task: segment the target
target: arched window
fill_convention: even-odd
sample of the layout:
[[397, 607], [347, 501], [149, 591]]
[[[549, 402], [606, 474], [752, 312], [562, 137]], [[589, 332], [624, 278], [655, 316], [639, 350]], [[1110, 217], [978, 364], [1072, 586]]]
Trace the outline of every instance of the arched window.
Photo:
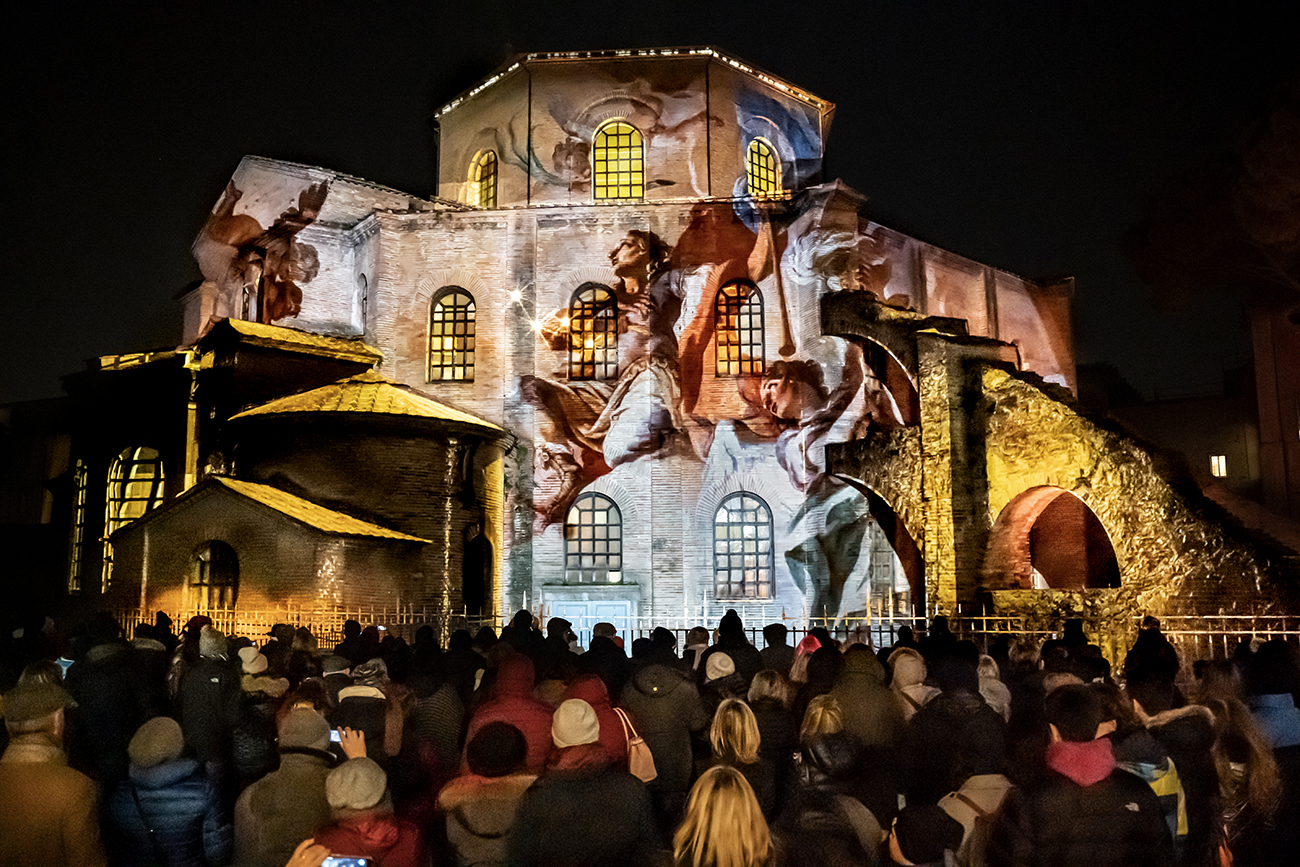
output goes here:
[[428, 336], [428, 381], [473, 381], [475, 358], [475, 301], [466, 290], [452, 285], [442, 290], [431, 303]]
[[491, 149], [479, 151], [475, 156], [469, 170], [466, 198], [467, 203], [478, 208], [491, 209], [497, 207], [497, 184], [498, 166], [497, 155]]
[[748, 145], [746, 162], [748, 191], [751, 196], [759, 197], [772, 196], [781, 192], [780, 162], [777, 158], [775, 149], [770, 142], [761, 137], [755, 137]]
[[598, 493], [587, 493], [580, 496], [569, 510], [565, 525], [565, 578], [567, 583], [620, 583], [622, 568], [622, 533], [621, 514], [616, 504], [609, 498]]
[[235, 607], [238, 584], [238, 559], [236, 553], [230, 545], [220, 541], [211, 541], [198, 548], [192, 561], [188, 585], [187, 607], [198, 610], [227, 610]]
[[114, 461], [109, 470], [105, 515], [102, 584], [102, 591], [106, 592], [111, 584], [113, 561], [112, 545], [108, 540], [113, 532], [161, 504], [163, 493], [164, 473], [161, 457], [155, 449], [144, 447], [126, 448]]
[[569, 315], [569, 378], [573, 380], [602, 380], [615, 378], [618, 373], [617, 341], [618, 311], [616, 296], [608, 287], [594, 283], [585, 283], [576, 290], [571, 299]]
[[770, 509], [761, 498], [746, 492], [738, 492], [725, 498], [715, 514], [714, 535], [715, 575], [715, 596], [719, 599], [772, 599], [774, 592], [773, 521]]
[[612, 120], [602, 125], [594, 134], [592, 149], [592, 178], [594, 198], [598, 200], [617, 199], [640, 199], [644, 197], [644, 153], [641, 133], [632, 125], [622, 120]]
[[746, 282], [733, 282], [725, 285], [719, 290], [715, 300], [716, 310], [716, 357], [715, 372], [719, 376], [765, 373], [763, 303], [761, 292], [753, 284]]

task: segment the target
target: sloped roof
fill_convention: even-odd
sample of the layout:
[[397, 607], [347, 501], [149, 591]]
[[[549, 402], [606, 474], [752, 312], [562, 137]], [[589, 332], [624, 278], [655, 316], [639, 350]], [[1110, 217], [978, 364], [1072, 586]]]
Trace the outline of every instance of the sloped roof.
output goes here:
[[268, 485], [224, 477], [214, 477], [215, 482], [243, 496], [262, 504], [295, 520], [326, 533], [338, 535], [361, 536], [419, 542], [428, 544], [429, 540], [382, 527], [327, 508]]
[[292, 351], [305, 354], [360, 361], [372, 364], [382, 361], [382, 352], [360, 340], [314, 334], [290, 328], [236, 319], [226, 319], [214, 328], [214, 332], [220, 328], [227, 328], [235, 332], [242, 342]]
[[504, 429], [478, 417], [417, 394], [404, 387], [396, 385], [373, 371], [366, 372], [310, 391], [278, 399], [235, 415], [234, 419], [256, 416], [295, 413], [357, 413], [402, 416], [440, 420], [473, 427], [497, 433], [505, 433]]

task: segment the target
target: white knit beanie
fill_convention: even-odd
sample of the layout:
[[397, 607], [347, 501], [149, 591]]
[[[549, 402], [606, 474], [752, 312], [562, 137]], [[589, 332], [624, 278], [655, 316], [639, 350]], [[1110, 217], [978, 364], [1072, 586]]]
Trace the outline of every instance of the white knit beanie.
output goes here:
[[567, 747], [597, 742], [599, 737], [599, 723], [595, 711], [589, 703], [580, 699], [570, 699], [561, 703], [554, 713], [552, 729], [553, 741], [557, 747]]

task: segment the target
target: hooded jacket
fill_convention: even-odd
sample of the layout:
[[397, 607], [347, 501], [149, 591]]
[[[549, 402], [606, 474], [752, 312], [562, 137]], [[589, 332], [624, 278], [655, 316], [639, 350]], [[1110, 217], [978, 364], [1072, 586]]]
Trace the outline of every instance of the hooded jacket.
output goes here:
[[183, 758], [146, 768], [131, 765], [128, 780], [117, 785], [107, 803], [108, 828], [106, 834], [114, 865], [154, 865], [158, 863], [149, 829], [153, 829], [157, 851], [164, 853], [166, 867], [196, 867], [225, 863], [231, 854], [233, 839], [231, 822], [221, 807], [216, 789], [202, 772], [196, 760]]
[[428, 861], [422, 838], [416, 826], [394, 816], [389, 805], [362, 811], [347, 811], [315, 832], [315, 843], [325, 846], [333, 855], [370, 858], [373, 862], [372, 867], [426, 867]]
[[600, 677], [594, 674], [584, 674], [577, 677], [564, 692], [562, 700], [579, 699], [587, 702], [595, 711], [599, 726], [599, 742], [618, 768], [626, 768], [628, 762], [627, 741], [621, 721], [611, 705], [610, 698], [604, 683]]
[[[464, 743], [468, 744], [482, 727], [492, 722], [504, 722], [518, 728], [524, 736], [527, 747], [525, 769], [536, 774], [546, 767], [552, 747], [551, 729], [553, 709], [534, 696], [534, 666], [532, 660], [522, 654], [516, 653], [502, 659], [497, 670], [493, 697], [481, 705], [474, 713], [469, 723]], [[468, 765], [463, 763], [462, 770], [468, 770]]]
[[247, 787], [240, 795], [235, 805], [234, 818], [236, 861], [242, 867], [280, 867], [288, 862], [296, 846], [330, 818], [330, 809], [325, 793], [325, 780], [333, 764], [334, 755], [328, 751], [303, 747], [280, 749], [280, 767]]
[[514, 824], [522, 796], [536, 779], [534, 774], [513, 774], [501, 777], [490, 777], [468, 774], [454, 779], [445, 786], [438, 797], [438, 807], [446, 813], [447, 838], [456, 855], [457, 863], [466, 867], [485, 867], [505, 864], [508, 836]]
[[854, 734], [864, 746], [896, 744], [901, 736], [904, 721], [897, 699], [884, 684], [885, 672], [878, 659], [870, 651], [858, 651], [845, 654], [843, 669], [830, 693], [837, 701], [843, 714], [844, 730]]
[[1081, 743], [1059, 742], [1050, 745], [1047, 756], [1048, 770], [1042, 782], [1028, 790], [1012, 789], [1007, 797], [1001, 817], [993, 832], [988, 854], [992, 865], [1051, 865], [1055, 867], [1163, 867], [1173, 864], [1173, 847], [1159, 801], [1146, 783], [1116, 766], [1109, 740], [1103, 739]]
[[919, 651], [904, 647], [893, 652], [888, 660], [892, 675], [890, 687], [896, 695], [904, 721], [909, 721], [922, 706], [939, 693], [938, 689], [924, 685], [927, 674], [925, 662]]
[[647, 785], [652, 792], [685, 792], [690, 788], [692, 768], [691, 733], [702, 730], [711, 720], [693, 682], [689, 681], [689, 675], [660, 664], [652, 664], [644, 667], [630, 679], [622, 694], [620, 704], [630, 715], [638, 731], [651, 750], [658, 776]]

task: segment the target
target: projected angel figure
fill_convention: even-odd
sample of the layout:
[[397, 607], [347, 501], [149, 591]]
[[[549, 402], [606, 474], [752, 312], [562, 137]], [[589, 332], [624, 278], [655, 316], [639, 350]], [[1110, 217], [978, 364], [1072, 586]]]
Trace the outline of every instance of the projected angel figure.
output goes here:
[[296, 239], [298, 233], [316, 220], [328, 192], [326, 181], [311, 185], [299, 192], [297, 207], [287, 208], [267, 230], [251, 215], [233, 213], [244, 193], [230, 181], [222, 200], [207, 222], [195, 246], [195, 257], [206, 280], [220, 288], [217, 316], [247, 319], [268, 323], [298, 315], [303, 297], [300, 285], [312, 281], [319, 271], [319, 257], [315, 248]]
[[578, 288], [571, 307], [553, 314], [541, 324], [540, 337], [552, 349], [567, 350], [569, 377], [564, 383], [527, 375], [520, 378], [521, 397], [540, 410], [537, 451], [540, 464], [558, 475], [561, 485], [550, 502], [536, 506], [544, 525], [561, 519], [582, 485], [623, 463], [674, 451], [684, 438], [674, 327], [682, 311], [682, 296], [669, 278], [669, 248], [653, 231], [629, 231], [609, 255], [616, 279], [611, 287], [589, 282]]

